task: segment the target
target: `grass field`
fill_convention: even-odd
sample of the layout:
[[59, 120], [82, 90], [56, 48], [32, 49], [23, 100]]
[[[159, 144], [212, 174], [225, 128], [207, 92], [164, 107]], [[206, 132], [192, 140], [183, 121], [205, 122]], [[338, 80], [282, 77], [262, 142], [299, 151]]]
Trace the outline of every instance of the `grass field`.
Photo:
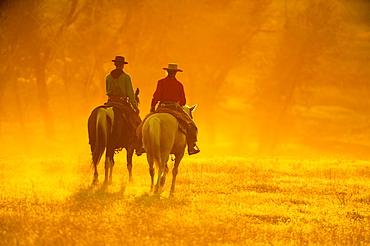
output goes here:
[[[171, 175], [167, 180], [164, 192], [160, 198], [148, 195], [150, 179], [145, 156], [135, 157], [133, 170], [134, 182], [129, 184], [124, 153], [117, 154], [112, 185], [106, 190], [90, 186], [93, 176], [93, 171], [90, 167], [90, 155], [88, 151], [70, 150], [64, 152], [60, 151], [52, 151], [43, 155], [31, 153], [0, 153], [0, 245], [268, 245], [370, 245], [370, 163], [366, 161], [325, 158], [321, 159], [230, 157], [218, 157], [186, 156], [180, 166], [175, 195], [169, 198]], [[99, 166], [102, 175], [104, 164]]]

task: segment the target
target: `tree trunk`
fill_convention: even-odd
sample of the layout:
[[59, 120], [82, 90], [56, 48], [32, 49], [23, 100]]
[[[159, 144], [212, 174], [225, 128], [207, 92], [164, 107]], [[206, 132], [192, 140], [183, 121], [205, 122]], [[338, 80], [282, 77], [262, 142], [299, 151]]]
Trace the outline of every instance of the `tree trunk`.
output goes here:
[[[15, 99], [15, 103], [17, 110], [17, 114], [18, 121], [20, 125], [20, 131], [26, 138], [28, 131], [27, 133], [27, 129], [25, 123], [24, 111], [22, 106], [21, 97], [20, 98], [21, 93], [19, 89], [19, 85], [16, 81], [14, 84], [15, 94], [14, 92]], [[16, 69], [10, 69], [14, 71], [9, 71], [8, 74], [10, 74], [10, 81], [12, 81], [16, 80], [14, 74], [18, 74], [17, 73]]]
[[43, 119], [45, 132], [46, 135], [48, 139], [54, 138], [55, 134], [54, 118], [51, 111], [49, 104], [49, 96], [47, 87], [45, 71], [46, 71], [46, 63], [42, 61], [39, 61], [35, 66], [36, 81], [37, 85], [37, 89], [41, 114]]

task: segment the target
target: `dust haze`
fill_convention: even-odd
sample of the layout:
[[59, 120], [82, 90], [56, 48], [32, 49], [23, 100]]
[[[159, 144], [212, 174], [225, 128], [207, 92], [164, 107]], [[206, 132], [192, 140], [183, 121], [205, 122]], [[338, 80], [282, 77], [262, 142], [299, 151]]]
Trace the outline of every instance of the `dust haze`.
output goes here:
[[134, 87], [140, 88], [141, 118], [147, 114], [157, 81], [165, 76], [164, 66], [175, 61], [184, 72], [176, 76], [184, 85], [188, 105], [199, 105], [194, 114], [199, 130], [199, 147], [203, 156], [218, 154], [241, 156], [256, 155], [278, 155], [291, 156], [331, 155], [368, 158], [370, 133], [369, 97], [370, 59], [370, 4], [364, 0], [246, 1], [206, 0], [194, 1], [152, 0], [130, 1], [43, 0], [39, 1], [16, 0], [0, 2], [0, 52], [0, 139], [3, 152], [33, 152], [39, 154], [57, 151], [62, 152], [89, 153], [87, 134], [87, 119], [92, 110], [106, 101], [105, 88], [105, 77], [113, 68], [112, 60], [117, 55], [123, 55], [128, 62], [124, 70], [131, 76]]

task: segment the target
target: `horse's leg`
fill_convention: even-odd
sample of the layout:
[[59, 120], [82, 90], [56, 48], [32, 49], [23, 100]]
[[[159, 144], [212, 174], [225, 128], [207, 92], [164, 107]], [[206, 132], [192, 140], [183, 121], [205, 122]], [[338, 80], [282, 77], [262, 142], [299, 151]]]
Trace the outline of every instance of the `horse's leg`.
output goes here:
[[166, 179], [166, 176], [169, 170], [167, 163], [169, 158], [169, 155], [165, 156], [162, 156], [162, 160], [164, 160], [164, 164], [165, 162], [163, 173], [161, 177], [160, 183], [160, 187], [163, 187], [165, 183]]
[[154, 190], [154, 178], [155, 172], [153, 160], [149, 160], [149, 157], [148, 159], [149, 167], [149, 171], [151, 178], [151, 192], [155, 191]]
[[164, 173], [164, 165], [162, 163], [158, 163], [158, 173], [157, 182], [156, 184], [154, 193], [158, 193], [159, 191], [161, 181], [163, 173]]
[[99, 176], [98, 173], [97, 167], [97, 163], [94, 163], [94, 174], [93, 185], [95, 185], [99, 182], [98, 177]]
[[154, 161], [150, 153], [147, 154], [147, 159], [149, 166], [149, 171], [151, 178], [151, 192], [155, 191], [154, 190], [154, 178], [155, 172], [154, 165]]
[[108, 177], [109, 173], [108, 175], [110, 165], [109, 160], [109, 159], [106, 155], [105, 162], [105, 174], [104, 185], [108, 185]]
[[113, 168], [115, 163], [114, 158], [114, 151], [111, 156], [111, 160], [110, 164], [111, 164], [110, 168], [109, 179], [108, 184], [112, 184], [112, 180]]
[[178, 173], [178, 169], [180, 162], [184, 155], [184, 152], [180, 153], [179, 155], [175, 155], [175, 159], [174, 166], [172, 172], [172, 181], [170, 193], [170, 196], [172, 196], [174, 195], [175, 187], [176, 178]]
[[126, 157], [127, 161], [127, 167], [129, 175], [129, 182], [133, 183], [132, 172], [132, 159], [134, 151], [134, 148], [126, 148], [127, 153]]
[[107, 148], [106, 152], [105, 163], [105, 176], [104, 185], [109, 185], [107, 184], [111, 183], [112, 175], [112, 169], [113, 167], [112, 160], [114, 153], [113, 151]]

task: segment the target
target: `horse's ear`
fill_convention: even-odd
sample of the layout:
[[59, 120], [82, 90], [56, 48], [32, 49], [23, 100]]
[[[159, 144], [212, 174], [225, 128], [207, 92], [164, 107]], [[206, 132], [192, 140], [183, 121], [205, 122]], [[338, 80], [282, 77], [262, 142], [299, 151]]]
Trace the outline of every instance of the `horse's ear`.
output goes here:
[[192, 112], [197, 108], [197, 104], [194, 105], [189, 108], [190, 112]]
[[137, 88], [135, 92], [135, 96], [138, 96], [140, 92], [139, 88]]

